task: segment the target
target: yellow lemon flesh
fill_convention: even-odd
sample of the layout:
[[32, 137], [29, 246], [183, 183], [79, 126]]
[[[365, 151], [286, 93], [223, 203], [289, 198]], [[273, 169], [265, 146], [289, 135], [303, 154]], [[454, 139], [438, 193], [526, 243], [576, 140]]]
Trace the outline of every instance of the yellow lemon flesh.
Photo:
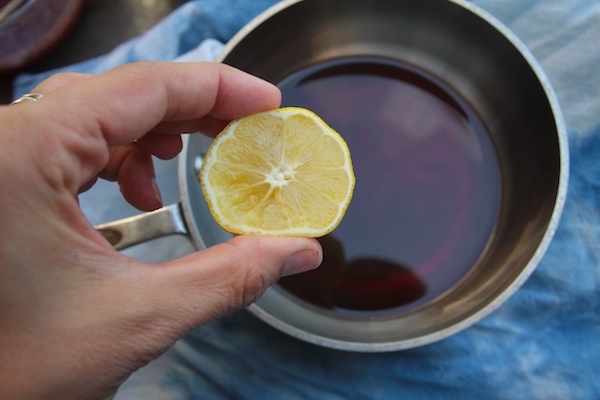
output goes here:
[[330, 233], [340, 223], [352, 198], [355, 181], [349, 149], [343, 138], [314, 113], [303, 108], [287, 107], [255, 114], [233, 121], [215, 138], [204, 159], [200, 174], [200, 179], [206, 200], [213, 217], [222, 228], [235, 234], [319, 237]]

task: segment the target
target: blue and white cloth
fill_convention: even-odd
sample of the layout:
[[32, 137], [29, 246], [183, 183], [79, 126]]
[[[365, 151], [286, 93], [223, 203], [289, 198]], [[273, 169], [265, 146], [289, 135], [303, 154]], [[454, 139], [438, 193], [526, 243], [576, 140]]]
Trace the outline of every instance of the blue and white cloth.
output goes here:
[[[120, 400], [137, 399], [488, 399], [600, 399], [600, 0], [472, 0], [474, 4], [486, 10], [508, 26], [528, 47], [544, 69], [556, 92], [564, 113], [571, 153], [570, 182], [564, 213], [555, 237], [541, 263], [523, 287], [497, 311], [471, 328], [440, 342], [405, 351], [369, 354], [332, 350], [305, 343], [274, 330], [245, 311], [236, 312], [199, 328], [177, 343], [163, 356], [136, 373], [123, 385], [116, 398]], [[273, 0], [192, 0], [182, 6], [149, 32], [122, 45], [107, 55], [69, 67], [64, 70], [98, 73], [130, 61], [212, 60], [226, 41], [254, 16], [277, 1]], [[117, 188], [105, 182], [95, 187], [93, 194], [82, 197], [82, 206], [94, 224], [135, 213], [121, 200]], [[148, 247], [132, 248], [130, 255], [149, 261], [162, 261], [193, 250], [187, 242], [165, 239]], [[158, 181], [167, 201], [177, 201], [176, 170], [172, 162], [157, 165]], [[54, 70], [44, 74], [19, 76], [16, 83], [16, 96], [28, 91]]]

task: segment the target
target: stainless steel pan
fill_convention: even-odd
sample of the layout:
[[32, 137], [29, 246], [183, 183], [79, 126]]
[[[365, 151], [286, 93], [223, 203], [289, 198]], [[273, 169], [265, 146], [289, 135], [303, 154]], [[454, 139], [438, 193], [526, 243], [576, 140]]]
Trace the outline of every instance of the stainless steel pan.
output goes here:
[[[358, 351], [386, 351], [410, 348], [443, 339], [474, 324], [499, 307], [521, 286], [534, 270], [546, 250], [558, 223], [566, 193], [568, 176], [568, 152], [565, 130], [559, 106], [546, 76], [527, 48], [503, 25], [486, 13], [467, 2], [442, 0], [311, 0], [295, 1], [279, 3], [258, 17], [238, 33], [226, 47], [219, 60], [276, 83], [301, 67], [342, 56], [378, 56], [402, 61], [443, 79], [475, 109], [486, 126], [496, 147], [502, 175], [502, 193], [499, 220], [486, 250], [466, 279], [441, 298], [412, 312], [395, 316], [364, 319], [343, 317], [299, 302], [274, 285], [250, 309], [255, 315], [284, 332], [307, 341], [328, 347]], [[166, 234], [179, 233], [189, 236], [197, 248], [201, 249], [229, 239], [231, 235], [219, 228], [210, 215], [198, 182], [197, 171], [210, 140], [199, 134], [186, 138], [179, 166], [180, 202], [153, 213], [99, 227], [118, 248]]]

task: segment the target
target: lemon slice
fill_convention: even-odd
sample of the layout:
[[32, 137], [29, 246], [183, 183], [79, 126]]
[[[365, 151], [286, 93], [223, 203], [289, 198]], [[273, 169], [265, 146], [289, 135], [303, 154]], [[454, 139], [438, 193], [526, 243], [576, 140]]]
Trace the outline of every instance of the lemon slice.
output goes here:
[[355, 179], [349, 149], [342, 137], [313, 112], [302, 108], [288, 107], [255, 114], [233, 121], [215, 138], [204, 159], [200, 174], [202, 188], [209, 208], [214, 218], [223, 229], [235, 234], [255, 234], [262, 235], [320, 237], [332, 232], [342, 219], [351, 200], [355, 183]]

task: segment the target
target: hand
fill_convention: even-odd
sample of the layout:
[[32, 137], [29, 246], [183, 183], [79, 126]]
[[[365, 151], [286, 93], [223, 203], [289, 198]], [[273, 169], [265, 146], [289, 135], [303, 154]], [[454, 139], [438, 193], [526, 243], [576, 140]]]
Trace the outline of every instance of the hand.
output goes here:
[[0, 107], [0, 323], [0, 394], [7, 399], [67, 398], [92, 399], [109, 397], [132, 372], [168, 349], [179, 338], [192, 329], [226, 313], [252, 304], [278, 277], [314, 268], [321, 263], [322, 251], [316, 240], [299, 238], [236, 237], [230, 241], [165, 264], [151, 266], [117, 253], [93, 228], [78, 207], [77, 195], [98, 177], [117, 180], [125, 199], [143, 211], [161, 207], [150, 155], [171, 159], [181, 150], [180, 132], [215, 132], [229, 120], [280, 105], [280, 92], [272, 85], [233, 68], [217, 64], [127, 64], [103, 75], [59, 74], [42, 83], [34, 91], [45, 95], [40, 101]]

